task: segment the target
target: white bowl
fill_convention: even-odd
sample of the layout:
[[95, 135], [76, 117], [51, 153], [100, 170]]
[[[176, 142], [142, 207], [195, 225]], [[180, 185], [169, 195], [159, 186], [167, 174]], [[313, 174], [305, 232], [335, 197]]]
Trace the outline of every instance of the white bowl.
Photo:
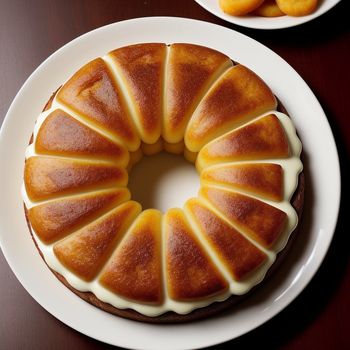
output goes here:
[[321, 0], [319, 5], [315, 12], [311, 14], [306, 16], [296, 17], [289, 16], [273, 17], [264, 17], [252, 15], [242, 16], [232, 16], [227, 14], [222, 11], [219, 5], [218, 0], [194, 0], [201, 6], [216, 16], [229, 22], [245, 27], [253, 28], [258, 29], [279, 29], [291, 27], [299, 25], [310, 21], [320, 16], [328, 11], [336, 5], [341, 0]]

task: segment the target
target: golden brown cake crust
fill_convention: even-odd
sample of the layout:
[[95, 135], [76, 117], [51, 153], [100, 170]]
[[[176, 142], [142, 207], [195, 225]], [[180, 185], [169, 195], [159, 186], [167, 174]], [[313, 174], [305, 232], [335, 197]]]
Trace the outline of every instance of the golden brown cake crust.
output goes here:
[[[149, 317], [129, 309], [118, 309], [107, 303], [102, 302], [92, 292], [82, 292], [72, 287], [62, 275], [52, 269], [48, 266], [53, 273], [62, 283], [79, 297], [100, 309], [118, 316], [142, 322], [155, 323], [178, 323], [189, 322], [209, 317], [218, 313], [229, 309], [230, 307], [248, 297], [263, 285], [278, 269], [290, 250], [299, 230], [304, 201], [304, 197], [305, 179], [303, 171], [299, 176], [298, 186], [292, 198], [291, 203], [297, 213], [299, 221], [298, 225], [291, 235], [285, 248], [278, 254], [275, 262], [268, 271], [263, 282], [256, 286], [247, 294], [241, 296], [231, 295], [226, 301], [220, 302], [216, 302], [206, 307], [197, 309], [188, 314], [184, 315], [177, 314], [173, 312], [168, 312], [156, 317]], [[30, 222], [28, 216], [28, 210], [24, 204], [24, 209], [29, 230], [33, 240], [41, 256], [46, 264], [42, 253], [37, 244], [32, 232]], [[57, 92], [55, 92], [46, 105], [44, 110], [48, 109], [54, 97]], [[278, 110], [286, 114], [288, 114], [284, 107], [279, 102]], [[29, 144], [34, 140], [32, 135]]]
[[166, 280], [167, 287], [170, 297], [175, 300], [184, 301], [196, 300], [223, 292], [228, 286], [226, 281], [216, 267], [202, 247], [189, 224], [183, 213], [180, 209], [170, 209], [165, 215], [164, 221], [165, 239], [165, 253], [166, 269], [167, 273]]
[[124, 168], [119, 167], [111, 163], [103, 163], [61, 158], [55, 158], [34, 156], [28, 159], [25, 164], [24, 176], [27, 194], [31, 200], [36, 201], [52, 198], [63, 195], [76, 193], [77, 190], [90, 190], [102, 188], [110, 185], [125, 186], [127, 183], [128, 175]]
[[163, 129], [163, 137], [168, 141], [174, 143], [181, 141], [185, 132], [185, 128], [191, 115], [205, 92], [213, 81], [213, 78], [220, 74], [232, 64], [231, 60], [224, 54], [215, 50], [202, 46], [184, 43], [177, 43], [170, 46], [166, 78], [167, 82], [165, 94], [165, 112]]
[[199, 163], [204, 165], [230, 161], [246, 160], [271, 159], [285, 158], [289, 156], [289, 149], [288, 140], [284, 130], [279, 120], [275, 115], [271, 114], [263, 117], [249, 124], [220, 137], [202, 148], [198, 155]]
[[197, 152], [207, 143], [217, 137], [268, 111], [275, 109], [277, 104], [276, 100], [270, 89], [262, 79], [249, 69], [242, 65], [236, 65], [231, 68], [217, 81], [197, 107], [186, 129], [185, 136], [185, 143], [188, 149], [193, 152]]
[[138, 148], [139, 144], [139, 139], [129, 114], [122, 94], [115, 82], [113, 77], [106, 64], [101, 58], [97, 58], [84, 66], [69, 79], [61, 88], [57, 94], [57, 99], [62, 101], [72, 109], [93, 123], [112, 132], [126, 144], [130, 150], [134, 150]]
[[28, 210], [28, 215], [31, 223], [34, 230], [40, 239], [47, 244], [52, 243], [62, 238], [68, 234], [91, 222], [110, 209], [119, 204], [130, 199], [130, 192], [124, 188], [117, 188], [113, 190], [94, 192], [76, 196], [65, 198], [35, 206]]
[[[188, 314], [184, 315], [177, 314], [173, 312], [168, 312], [162, 315], [155, 317], [151, 317], [143, 315], [133, 310], [127, 309], [124, 310], [116, 308], [109, 304], [101, 301], [92, 292], [82, 292], [72, 287], [62, 275], [51, 269], [50, 269], [53, 273], [64, 285], [81, 298], [102, 310], [124, 318], [131, 319], [136, 321], [152, 323], [181, 323], [194, 321], [209, 317], [221, 312], [226, 311], [235, 304], [250, 296], [255, 290], [261, 288], [262, 286], [279, 267], [289, 252], [298, 233], [304, 200], [304, 192], [305, 182], [304, 175], [302, 172], [299, 177], [299, 184], [291, 202], [298, 214], [299, 222], [298, 226], [292, 233], [284, 250], [279, 253], [275, 262], [269, 270], [263, 282], [256, 286], [248, 293], [242, 296], [231, 296], [226, 301], [220, 302], [216, 302], [206, 307], [195, 310]], [[29, 221], [27, 217], [27, 223], [33, 239], [42, 258], [45, 261], [42, 253], [38, 247], [36, 242], [32, 234]], [[27, 210], [24, 206], [26, 214], [27, 215]]]
[[249, 196], [244, 195], [237, 192], [233, 192], [219, 188], [202, 186], [199, 192], [199, 196], [204, 198], [214, 205], [222, 214], [248, 235], [268, 249], [278, 239], [284, 228], [287, 218], [287, 214], [283, 211], [264, 202]]
[[161, 132], [163, 103], [163, 79], [165, 63], [166, 49], [166, 45], [161, 43], [146, 43], [127, 46], [115, 50], [109, 53], [110, 57], [114, 60], [122, 75], [123, 79], [135, 102], [138, 110], [141, 136], [144, 142], [151, 143], [156, 142], [159, 137]]
[[250, 163], [248, 164], [225, 164], [212, 168], [203, 169], [201, 173], [201, 182], [209, 181], [218, 184], [234, 189], [241, 189], [249, 193], [254, 193], [271, 200], [279, 201], [282, 200], [283, 194], [283, 169], [280, 164], [268, 163]]
[[137, 202], [129, 201], [120, 205], [105, 215], [101, 217], [96, 221], [58, 242], [53, 247], [53, 251], [60, 262], [71, 271], [83, 279], [89, 281], [95, 277], [107, 260], [115, 248], [117, 243], [135, 218], [141, 212], [141, 207]]
[[203, 235], [209, 242], [211, 246], [215, 251], [231, 273], [232, 277], [238, 281], [254, 270], [264, 262], [267, 258], [266, 254], [256, 247], [234, 228], [227, 223], [221, 218], [215, 214], [198, 199], [191, 199], [186, 203], [186, 207], [193, 217]]
[[140, 214], [119, 246], [111, 259], [105, 267], [99, 281], [106, 287], [112, 291], [130, 300], [135, 300], [147, 303], [160, 304], [163, 299], [162, 270], [161, 251], [161, 212], [154, 209], [149, 209], [144, 211]]
[[125, 147], [112, 142], [99, 134], [95, 131], [81, 123], [62, 110], [58, 109], [49, 114], [41, 126], [36, 138], [35, 146], [35, 150], [38, 154], [42, 154], [64, 156], [83, 157], [103, 159], [111, 159], [122, 166], [126, 166], [128, 162], [128, 153]]

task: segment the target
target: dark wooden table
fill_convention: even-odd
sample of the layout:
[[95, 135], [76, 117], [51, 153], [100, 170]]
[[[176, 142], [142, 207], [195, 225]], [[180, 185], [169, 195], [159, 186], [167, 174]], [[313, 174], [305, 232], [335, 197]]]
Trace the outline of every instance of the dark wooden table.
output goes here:
[[[0, 125], [18, 90], [35, 68], [54, 51], [77, 36], [96, 28], [116, 21], [145, 16], [177, 16], [199, 19], [229, 27], [254, 38], [269, 47], [280, 55], [298, 71], [316, 94], [327, 115], [335, 136], [342, 167], [342, 206], [334, 240], [323, 264], [309, 285], [293, 303], [273, 319], [250, 333], [222, 346], [239, 349], [257, 345], [265, 345], [271, 348], [294, 349], [350, 349], [350, 274], [349, 259], [350, 243], [349, 224], [346, 218], [346, 205], [349, 198], [349, 173], [345, 166], [349, 164], [350, 136], [349, 90], [350, 82], [350, 38], [349, 23], [350, 1], [343, 1], [330, 12], [314, 21], [299, 27], [275, 31], [259, 31], [228, 24], [207, 12], [191, 0], [112, 0], [106, 1], [88, 0], [0, 0]], [[0, 349], [96, 349], [108, 347], [71, 329], [56, 319], [37, 304], [19, 283], [0, 252]], [[0, 163], [0, 169], [6, 165]]]

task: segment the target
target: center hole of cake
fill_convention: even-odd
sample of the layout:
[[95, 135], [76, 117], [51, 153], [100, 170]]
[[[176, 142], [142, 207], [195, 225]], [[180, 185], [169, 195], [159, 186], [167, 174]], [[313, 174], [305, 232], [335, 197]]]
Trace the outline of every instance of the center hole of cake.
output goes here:
[[199, 176], [193, 164], [185, 160], [182, 155], [176, 155], [163, 152], [150, 156], [144, 156], [141, 161], [134, 165], [129, 175], [129, 183], [128, 187], [131, 193], [132, 199], [137, 201], [142, 205], [143, 209], [155, 208], [161, 210], [163, 213], [169, 209], [175, 207], [182, 207], [187, 200], [192, 197], [197, 196], [199, 188]]

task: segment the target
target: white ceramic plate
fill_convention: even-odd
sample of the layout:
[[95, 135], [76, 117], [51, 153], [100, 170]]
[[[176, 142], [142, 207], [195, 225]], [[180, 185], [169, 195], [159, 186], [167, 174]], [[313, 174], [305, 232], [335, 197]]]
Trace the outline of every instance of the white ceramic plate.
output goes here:
[[[193, 349], [212, 345], [234, 338], [251, 330], [265, 322], [282, 310], [300, 293], [315, 273], [324, 258], [332, 238], [338, 214], [340, 191], [340, 177], [337, 151], [327, 119], [316, 98], [303, 80], [283, 59], [261, 44], [237, 32], [213, 24], [187, 19], [167, 17], [150, 17], [130, 20], [109, 25], [90, 32], [74, 40], [57, 51], [36, 69], [23, 86], [12, 103], [2, 127], [0, 137], [0, 230], [1, 246], [9, 264], [19, 280], [38, 303], [60, 320], [78, 331], [102, 341], [127, 348], [142, 349]], [[134, 43], [151, 41], [168, 42], [190, 42], [204, 45], [220, 50], [236, 60], [250, 67], [264, 79], [278, 96], [292, 116], [303, 144], [306, 158], [307, 191], [312, 195], [312, 202], [307, 202], [305, 210], [306, 225], [290, 256], [277, 275], [249, 299], [229, 312], [198, 322], [180, 325], [152, 325], [126, 320], [101, 311], [78, 298], [58, 281], [42, 261], [29, 235], [23, 212], [23, 207], [20, 194], [25, 149], [33, 128], [36, 117], [52, 92], [84, 63], [117, 47]]]
[[341, 0], [320, 0], [320, 4], [315, 12], [309, 15], [300, 17], [284, 16], [272, 18], [263, 17], [251, 15], [243, 16], [232, 16], [227, 14], [222, 11], [218, 3], [218, 0], [194, 0], [201, 6], [216, 16], [227, 21], [241, 26], [258, 29], [279, 29], [291, 27], [299, 25], [305, 23], [314, 19], [318, 17], [326, 12], [336, 5]]

